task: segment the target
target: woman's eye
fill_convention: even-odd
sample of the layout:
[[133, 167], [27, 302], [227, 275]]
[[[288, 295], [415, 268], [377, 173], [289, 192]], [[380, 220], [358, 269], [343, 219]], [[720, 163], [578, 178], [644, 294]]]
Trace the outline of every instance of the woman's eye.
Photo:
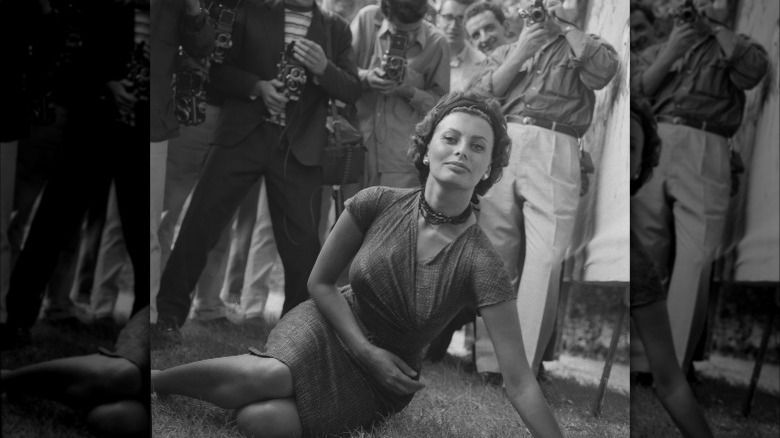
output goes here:
[[450, 136], [444, 136], [444, 140], [448, 143], [455, 143], [457, 141], [454, 137]]
[[483, 145], [479, 144], [474, 144], [472, 145], [473, 149], [480, 151], [484, 150], [486, 148]]

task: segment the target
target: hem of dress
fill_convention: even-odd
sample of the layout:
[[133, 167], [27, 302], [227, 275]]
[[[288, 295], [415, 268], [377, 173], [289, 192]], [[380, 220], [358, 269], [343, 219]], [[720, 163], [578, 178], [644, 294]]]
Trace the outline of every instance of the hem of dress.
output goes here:
[[262, 352], [256, 348], [252, 347], [248, 347], [249, 354], [257, 357], [272, 358], [281, 362], [290, 369], [293, 382], [294, 394], [293, 394], [300, 419], [304, 437], [316, 436], [312, 432], [310, 427], [307, 424], [307, 420], [302, 413], [299, 406], [298, 397], [299, 392], [296, 383], [297, 382], [291, 366], [283, 359], [273, 354], [266, 352]]

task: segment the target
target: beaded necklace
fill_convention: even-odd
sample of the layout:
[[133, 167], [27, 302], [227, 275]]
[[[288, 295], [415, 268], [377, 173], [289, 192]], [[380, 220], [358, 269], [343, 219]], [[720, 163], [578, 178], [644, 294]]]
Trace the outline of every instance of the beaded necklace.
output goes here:
[[419, 209], [421, 214], [426, 222], [432, 225], [438, 225], [447, 223], [450, 224], [460, 224], [465, 222], [469, 217], [472, 211], [472, 207], [470, 203], [469, 204], [464, 211], [456, 216], [447, 216], [432, 209], [425, 199], [424, 192], [420, 193]]

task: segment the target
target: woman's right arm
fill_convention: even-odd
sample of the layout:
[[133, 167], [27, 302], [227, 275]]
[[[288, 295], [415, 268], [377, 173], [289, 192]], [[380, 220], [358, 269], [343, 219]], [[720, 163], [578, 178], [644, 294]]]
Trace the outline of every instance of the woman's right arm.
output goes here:
[[527, 360], [525, 353], [515, 299], [480, 308], [480, 312], [494, 346], [500, 369], [506, 385], [506, 395], [534, 437], [563, 437], [561, 430], [546, 401]]
[[370, 343], [359, 326], [346, 300], [336, 287], [336, 281], [360, 248], [364, 236], [347, 209], [339, 218], [321, 250], [308, 281], [308, 290], [319, 310], [337, 333], [339, 337], [356, 357], [360, 361], [369, 368], [379, 382], [397, 394], [409, 394], [421, 389], [424, 385], [412, 379], [416, 374], [411, 368], [395, 355]]

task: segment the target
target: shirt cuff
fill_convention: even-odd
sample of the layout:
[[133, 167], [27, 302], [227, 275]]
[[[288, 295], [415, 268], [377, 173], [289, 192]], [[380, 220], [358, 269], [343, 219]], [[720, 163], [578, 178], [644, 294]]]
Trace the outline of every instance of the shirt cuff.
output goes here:
[[743, 36], [735, 34], [736, 43], [733, 51], [731, 56], [728, 60], [732, 63], [739, 59], [748, 51], [751, 46], [751, 41]]
[[582, 52], [578, 59], [582, 61], [586, 60], [593, 56], [596, 52], [601, 47], [601, 43], [599, 42], [590, 35], [583, 32], [583, 39], [585, 40], [585, 44]]

